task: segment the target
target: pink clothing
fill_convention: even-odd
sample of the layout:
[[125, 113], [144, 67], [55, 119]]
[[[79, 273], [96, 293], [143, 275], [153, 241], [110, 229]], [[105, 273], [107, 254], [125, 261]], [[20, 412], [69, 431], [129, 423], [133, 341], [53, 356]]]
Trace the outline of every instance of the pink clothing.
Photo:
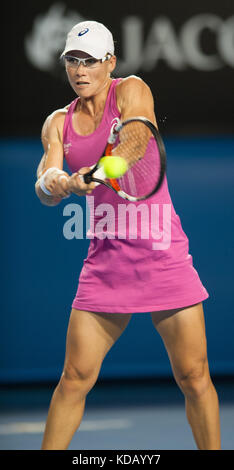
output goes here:
[[[149, 199], [133, 203], [123, 200], [111, 190], [102, 185], [98, 186], [87, 198], [90, 211], [90, 228], [87, 233], [90, 243], [87, 257], [84, 262], [79, 278], [77, 293], [72, 304], [73, 308], [96, 312], [123, 313], [151, 312], [159, 310], [179, 308], [195, 304], [207, 299], [209, 295], [202, 283], [194, 266], [192, 257], [189, 253], [189, 241], [182, 228], [180, 218], [176, 213], [172, 203], [168, 188], [166, 176], [159, 191]], [[120, 116], [116, 103], [115, 88], [121, 79], [113, 79], [109, 91], [101, 123], [93, 133], [85, 136], [80, 135], [73, 129], [72, 116], [77, 104], [78, 98], [71, 103], [64, 124], [64, 152], [66, 160], [71, 172], [77, 172], [81, 167], [93, 165], [103, 154], [113, 119]]]

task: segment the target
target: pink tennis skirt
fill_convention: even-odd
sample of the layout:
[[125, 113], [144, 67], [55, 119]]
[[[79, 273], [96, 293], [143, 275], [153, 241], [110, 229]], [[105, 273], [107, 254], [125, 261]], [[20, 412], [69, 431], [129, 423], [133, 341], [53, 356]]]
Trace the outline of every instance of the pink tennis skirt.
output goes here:
[[172, 209], [171, 218], [171, 235], [170, 243], [164, 240], [164, 244], [159, 242], [153, 247], [154, 239], [113, 239], [107, 238], [101, 239], [95, 236], [91, 239], [87, 257], [84, 262], [79, 278], [78, 288], [71, 307], [77, 309], [97, 312], [120, 313], [131, 313], [148, 312], [181, 308], [198, 303], [208, 298], [209, 294], [203, 285], [193, 264], [193, 259], [189, 251], [189, 241], [182, 228], [179, 216]]

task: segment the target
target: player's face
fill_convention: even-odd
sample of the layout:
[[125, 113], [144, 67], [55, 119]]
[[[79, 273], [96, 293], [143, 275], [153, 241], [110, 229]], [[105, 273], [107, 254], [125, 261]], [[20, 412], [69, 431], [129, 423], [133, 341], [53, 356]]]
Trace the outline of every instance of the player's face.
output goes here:
[[[104, 88], [108, 81], [110, 77], [110, 73], [114, 70], [116, 63], [116, 58], [117, 57], [113, 56], [109, 59], [102, 63], [99, 61], [94, 64], [95, 65], [90, 67], [82, 64], [74, 67], [72, 64], [66, 63], [66, 70], [69, 82], [76, 94], [82, 98], [90, 98], [96, 95]], [[71, 51], [67, 55], [80, 58], [91, 58], [91, 56], [83, 52], [79, 51]]]

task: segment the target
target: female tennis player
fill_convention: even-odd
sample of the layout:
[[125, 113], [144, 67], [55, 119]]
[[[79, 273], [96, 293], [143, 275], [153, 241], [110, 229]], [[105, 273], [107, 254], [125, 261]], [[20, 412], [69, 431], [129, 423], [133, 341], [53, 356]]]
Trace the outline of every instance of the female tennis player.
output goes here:
[[[153, 325], [161, 336], [167, 351], [176, 382], [184, 394], [187, 417], [198, 449], [221, 449], [218, 398], [209, 373], [203, 306], [203, 302], [209, 295], [201, 281], [188, 251], [189, 243], [173, 206], [165, 177], [160, 190], [144, 202], [149, 208], [152, 203], [170, 205], [171, 241], [167, 248], [152, 250], [152, 239], [99, 237], [94, 232], [91, 238], [88, 253], [81, 272], [77, 292], [73, 302], [67, 335], [64, 369], [51, 401], [42, 445], [42, 449], [67, 449], [72, 438], [82, 420], [87, 395], [97, 381], [102, 363], [107, 353], [128, 325], [133, 313], [150, 312]], [[72, 193], [94, 198], [94, 207], [103, 202], [111, 204], [115, 209], [125, 201], [103, 185], [96, 187], [94, 183], [85, 184], [78, 175], [85, 173], [102, 156], [113, 121], [120, 117], [121, 121], [134, 116], [144, 116], [156, 125], [153, 96], [150, 89], [143, 80], [134, 76], [114, 79], [110, 76], [116, 65], [112, 33], [103, 25], [93, 21], [76, 24], [68, 35], [65, 48], [62, 55], [69, 83], [78, 97], [66, 108], [57, 110], [46, 119], [42, 129], [42, 138], [44, 153], [37, 172], [36, 193], [43, 204], [53, 206]], [[64, 157], [71, 171], [71, 176], [62, 169]], [[98, 222], [98, 218], [93, 212], [94, 224]]]

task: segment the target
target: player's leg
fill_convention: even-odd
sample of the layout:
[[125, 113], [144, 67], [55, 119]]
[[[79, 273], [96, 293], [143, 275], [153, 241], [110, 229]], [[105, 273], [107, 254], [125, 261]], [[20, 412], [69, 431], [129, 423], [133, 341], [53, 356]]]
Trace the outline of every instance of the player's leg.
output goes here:
[[108, 314], [83, 311], [72, 309], [67, 334], [66, 353], [63, 373], [53, 395], [50, 406], [42, 445], [42, 449], [58, 450], [62, 450], [67, 448], [72, 438], [82, 419], [85, 406], [86, 396], [96, 383], [102, 363], [107, 353], [125, 329], [131, 319], [131, 314]]
[[161, 336], [163, 340], [168, 353], [175, 379], [185, 397], [187, 418], [191, 426], [196, 443], [199, 449], [208, 450], [220, 449], [220, 433], [219, 410], [218, 397], [210, 377], [207, 355], [207, 351], [204, 316], [202, 302], [195, 305], [180, 309], [157, 312], [153, 312], [151, 315], [154, 326]]

